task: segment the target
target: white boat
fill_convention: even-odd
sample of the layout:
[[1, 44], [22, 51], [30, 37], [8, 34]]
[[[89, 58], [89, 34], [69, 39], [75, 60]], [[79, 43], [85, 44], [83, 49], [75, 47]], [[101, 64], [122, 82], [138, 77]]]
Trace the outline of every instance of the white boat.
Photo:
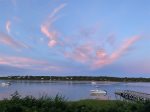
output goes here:
[[96, 85], [96, 82], [92, 81], [91, 83], [92, 85]]
[[108, 93], [104, 90], [100, 90], [96, 89], [94, 90], [90, 90], [92, 96], [93, 95], [106, 95]]
[[0, 84], [2, 87], [9, 86], [12, 84], [9, 82], [5, 82], [7, 83], [3, 82]]

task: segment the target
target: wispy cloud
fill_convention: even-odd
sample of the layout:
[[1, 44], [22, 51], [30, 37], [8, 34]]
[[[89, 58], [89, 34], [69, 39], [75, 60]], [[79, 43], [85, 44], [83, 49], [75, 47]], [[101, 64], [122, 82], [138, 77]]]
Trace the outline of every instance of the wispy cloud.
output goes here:
[[95, 68], [99, 68], [109, 64], [111, 64], [115, 61], [117, 60], [122, 56], [124, 55], [122, 54], [125, 54], [133, 44], [141, 38], [141, 36], [137, 36], [139, 35], [135, 36], [134, 36], [125, 41], [118, 49], [111, 54], [110, 55], [105, 52], [100, 53], [103, 55], [96, 55], [96, 58], [93, 62], [93, 63], [92, 67]]
[[61, 11], [66, 5], [66, 3], [62, 3], [64, 4], [60, 4], [60, 6], [56, 7], [51, 13], [49, 17], [50, 18], [54, 18], [57, 13], [59, 13], [59, 11]]
[[8, 20], [6, 23], [6, 29], [7, 33], [10, 33], [11, 21]]
[[92, 55], [91, 55], [93, 51], [92, 45], [91, 47], [90, 44], [83, 44], [85, 45], [78, 46], [74, 48], [71, 52], [65, 52], [65, 57], [78, 61], [82, 63], [85, 63], [92, 59]]
[[[115, 46], [113, 45], [118, 43], [115, 42], [117, 38], [116, 39], [115, 35], [110, 35], [107, 39], [106, 37], [105, 41], [101, 41], [101, 39], [102, 38], [96, 38], [96, 40], [92, 39], [94, 38], [89, 38], [93, 35], [89, 34], [91, 33], [87, 31], [92, 31], [90, 30], [86, 30], [83, 32], [86, 32], [86, 36], [88, 36], [85, 41], [85, 38], [80, 38], [80, 40], [76, 39], [71, 41], [77, 41], [77, 43], [71, 46], [69, 50], [64, 51], [64, 56], [80, 63], [87, 65], [91, 68], [93, 69], [97, 69], [107, 65], [111, 64], [119, 59], [130, 49], [133, 44], [141, 38], [141, 36], [139, 35], [131, 37], [125, 41], [117, 48], [116, 48], [117, 44], [113, 49], [112, 48], [108, 48], [107, 44], [108, 45], [112, 45], [110, 47]], [[72, 42], [68, 41], [69, 44], [66, 44], [63, 46], [67, 47]], [[89, 39], [91, 40], [89, 41], [88, 39]], [[99, 39], [100, 41], [98, 41]], [[107, 47], [105, 47], [106, 45]], [[98, 43], [100, 44], [97, 44]]]
[[46, 64], [46, 63], [42, 61], [38, 61], [30, 58], [20, 57], [16, 57], [12, 56], [14, 57], [8, 56], [4, 56], [6, 57], [1, 57], [1, 59], [0, 64], [4, 64], [12, 66], [24, 68], [25, 67], [29, 67], [35, 64]]
[[28, 48], [30, 47], [25, 44], [14, 39], [10, 36], [9, 35], [2, 32], [0, 32], [0, 43], [11, 47], [16, 49], [19, 50], [22, 48]]
[[58, 66], [49, 64], [47, 61], [39, 60], [30, 58], [15, 56], [11, 56], [1, 55], [0, 60], [0, 65], [7, 65], [13, 67], [28, 69], [37, 70], [45, 71], [56, 70], [60, 70], [60, 67]]
[[103, 59], [108, 56], [107, 55], [107, 54], [104, 48], [102, 48], [97, 51], [96, 52], [96, 57], [101, 58], [99, 59]]
[[53, 27], [53, 23], [55, 20], [55, 15], [62, 9], [67, 5], [65, 4], [61, 4], [61, 5], [53, 10], [50, 15], [47, 19], [41, 26], [41, 31], [48, 39], [48, 45], [49, 47], [53, 47], [58, 44], [58, 42], [59, 32], [55, 29]]
[[50, 30], [50, 26], [46, 25], [48, 24], [44, 24], [42, 25], [41, 26], [41, 31], [46, 37], [47, 35], [47, 37], [49, 41], [48, 42], [48, 46], [51, 47], [55, 46], [57, 44], [58, 32], [55, 30], [51, 28]]

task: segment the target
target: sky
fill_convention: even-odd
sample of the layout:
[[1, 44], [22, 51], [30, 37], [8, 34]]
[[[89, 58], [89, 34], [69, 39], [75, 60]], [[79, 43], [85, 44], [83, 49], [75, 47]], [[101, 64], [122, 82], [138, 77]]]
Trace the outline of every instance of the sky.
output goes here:
[[106, 76], [129, 77], [150, 77], [150, 5], [150, 0], [0, 0], [0, 72], [1, 76], [14, 75], [53, 75], [64, 76], [69, 75], [80, 76], [84, 75], [93, 76]]

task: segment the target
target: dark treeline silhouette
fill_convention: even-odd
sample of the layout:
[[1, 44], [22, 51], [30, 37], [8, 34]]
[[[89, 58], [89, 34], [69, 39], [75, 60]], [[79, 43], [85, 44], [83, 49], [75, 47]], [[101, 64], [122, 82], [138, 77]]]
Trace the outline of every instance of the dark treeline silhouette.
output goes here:
[[141, 77], [137, 78], [121, 77], [116, 77], [100, 76], [9, 76], [7, 77], [0, 77], [1, 80], [45, 80], [60, 81], [111, 81], [126, 82], [150, 82], [150, 78], [143, 78]]

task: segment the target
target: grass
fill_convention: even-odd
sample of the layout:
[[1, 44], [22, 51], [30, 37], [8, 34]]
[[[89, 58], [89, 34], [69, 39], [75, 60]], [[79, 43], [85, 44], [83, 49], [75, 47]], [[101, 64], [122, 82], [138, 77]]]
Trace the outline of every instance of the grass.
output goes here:
[[[120, 101], [108, 101], [104, 100], [106, 101], [94, 100], [82, 100], [80, 101], [74, 102], [75, 105], [82, 105], [92, 109], [92, 112], [135, 112], [132, 110], [136, 110], [134, 111], [138, 112], [136, 111], [141, 109], [139, 108], [143, 105], [142, 104], [132, 103]], [[131, 108], [136, 107], [133, 109]], [[89, 112], [91, 111], [86, 111]]]
[[140, 103], [135, 103], [119, 101], [108, 101], [92, 100], [88, 100], [72, 101], [68, 101], [63, 97], [61, 95], [57, 95], [54, 98], [46, 96], [43, 96], [37, 99], [32, 96], [27, 96], [23, 98], [17, 93], [19, 92], [15, 92], [11, 97], [11, 99], [5, 99], [0, 101], [0, 112], [150, 112], [150, 102]]

